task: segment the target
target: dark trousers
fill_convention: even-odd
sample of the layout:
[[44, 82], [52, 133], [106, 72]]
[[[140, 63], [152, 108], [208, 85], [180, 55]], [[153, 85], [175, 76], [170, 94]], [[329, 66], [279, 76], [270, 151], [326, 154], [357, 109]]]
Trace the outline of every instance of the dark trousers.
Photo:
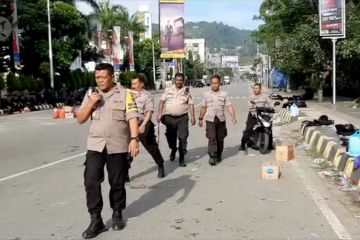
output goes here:
[[163, 164], [164, 162], [164, 160], [159, 149], [158, 144], [156, 140], [155, 129], [153, 122], [152, 123], [151, 121], [146, 124], [144, 133], [139, 135], [140, 142], [142, 143], [144, 147], [149, 153], [152, 157], [158, 166]]
[[179, 140], [179, 150], [180, 154], [184, 154], [186, 153], [187, 143], [187, 139], [189, 135], [189, 119], [188, 114], [185, 114], [180, 116], [176, 116], [164, 115], [162, 119], [162, 123], [166, 126], [166, 133], [165, 133], [169, 147], [172, 151], [176, 151], [177, 147], [177, 137]]
[[250, 113], [248, 113], [248, 117], [246, 123], [246, 127], [244, 131], [243, 130], [243, 135], [241, 141], [241, 145], [245, 145], [248, 141], [253, 132], [253, 129], [257, 122], [257, 120], [255, 116], [254, 116]]
[[109, 199], [111, 208], [115, 211], [120, 211], [126, 207], [126, 201], [125, 178], [128, 172], [127, 153], [108, 154], [105, 147], [103, 152], [92, 151], [88, 150], [86, 156], [84, 180], [88, 210], [90, 214], [101, 212], [103, 205], [101, 190], [101, 184], [104, 180], [104, 166], [106, 165], [110, 187]]
[[208, 152], [209, 154], [216, 153], [220, 156], [223, 151], [224, 145], [224, 139], [227, 135], [226, 121], [222, 122], [217, 118], [219, 117], [215, 117], [214, 122], [206, 121], [206, 136], [208, 139]]

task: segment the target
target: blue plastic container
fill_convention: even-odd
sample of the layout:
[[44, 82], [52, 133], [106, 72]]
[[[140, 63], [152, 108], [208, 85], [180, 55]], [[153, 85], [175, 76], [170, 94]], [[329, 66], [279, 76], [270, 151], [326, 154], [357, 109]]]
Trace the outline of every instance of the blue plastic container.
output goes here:
[[360, 156], [360, 130], [357, 130], [354, 134], [349, 137], [349, 156], [353, 157], [357, 157]]

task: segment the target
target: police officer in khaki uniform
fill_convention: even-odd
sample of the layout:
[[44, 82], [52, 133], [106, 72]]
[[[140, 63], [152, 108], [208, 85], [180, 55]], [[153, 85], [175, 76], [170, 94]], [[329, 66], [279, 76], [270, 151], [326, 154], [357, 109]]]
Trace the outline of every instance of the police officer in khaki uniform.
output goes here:
[[[95, 77], [97, 85], [96, 91], [87, 94], [84, 99], [77, 115], [77, 120], [81, 125], [91, 118], [89, 134], [87, 141], [87, 150], [84, 175], [87, 205], [91, 218], [91, 222], [88, 228], [83, 233], [83, 238], [92, 238], [106, 230], [101, 217], [101, 212], [103, 205], [101, 190], [101, 184], [104, 179], [104, 166], [106, 165], [110, 187], [110, 205], [113, 210], [112, 221], [112, 226], [113, 230], [119, 230], [123, 229], [125, 225], [122, 216], [122, 211], [126, 205], [125, 177], [128, 171], [127, 156], [129, 152], [131, 156], [135, 156], [139, 153], [138, 138], [138, 114], [135, 102], [129, 92], [124, 88], [114, 82], [114, 69], [111, 64], [103, 63], [96, 66], [95, 71]], [[130, 134], [131, 140], [128, 139]]]
[[196, 124], [194, 109], [194, 103], [189, 92], [188, 87], [184, 87], [184, 75], [181, 73], [177, 73], [175, 76], [175, 84], [165, 90], [165, 93], [161, 96], [160, 100], [158, 118], [158, 122], [162, 122], [166, 127], [166, 133], [165, 133], [170, 150], [171, 148], [170, 160], [174, 161], [177, 149], [177, 137], [179, 140], [179, 163], [181, 167], [186, 167], [186, 165], [184, 157], [187, 151], [187, 139], [189, 135], [188, 123], [189, 121], [188, 112], [190, 108], [191, 124], [194, 125]]
[[[249, 110], [248, 117], [246, 123], [246, 127], [244, 131], [243, 130], [243, 135], [241, 140], [241, 144], [239, 148], [239, 151], [245, 151], [247, 148], [247, 142], [251, 135], [253, 131], [253, 129], [256, 123], [256, 116], [253, 115], [252, 110], [253, 110], [257, 107], [270, 107], [271, 103], [271, 101], [267, 95], [262, 93], [262, 86], [260, 83], [256, 83], [253, 87], [253, 93], [249, 98]], [[270, 139], [272, 145], [272, 135]]]
[[165, 177], [164, 160], [160, 152], [156, 139], [155, 130], [155, 126], [152, 121], [151, 121], [154, 109], [154, 101], [151, 95], [148, 91], [144, 90], [145, 80], [146, 80], [144, 75], [138, 73], [132, 81], [132, 88], [136, 93], [135, 101], [138, 108], [139, 114], [139, 137], [140, 141], [153, 158], [158, 166], [158, 178], [162, 178]]
[[227, 108], [232, 118], [233, 125], [238, 121], [236, 119], [234, 106], [233, 106], [228, 97], [227, 92], [220, 90], [221, 78], [219, 75], [213, 75], [211, 78], [211, 90], [204, 93], [204, 94], [200, 111], [199, 122], [199, 126], [202, 127], [203, 125], [203, 120], [205, 117], [206, 125], [206, 136], [208, 139], [208, 144], [209, 164], [213, 166], [222, 161], [222, 154], [224, 146], [224, 139], [227, 135], [226, 121], [225, 116], [225, 108]]

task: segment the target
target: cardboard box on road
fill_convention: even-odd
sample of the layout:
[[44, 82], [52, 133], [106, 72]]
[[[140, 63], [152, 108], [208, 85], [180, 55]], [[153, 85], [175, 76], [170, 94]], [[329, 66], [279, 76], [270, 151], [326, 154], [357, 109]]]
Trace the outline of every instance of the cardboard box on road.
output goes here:
[[262, 179], [279, 179], [280, 175], [280, 166], [279, 162], [267, 162], [262, 164]]
[[65, 113], [65, 119], [73, 119], [74, 117], [74, 113], [70, 112], [72, 113]]
[[278, 145], [276, 146], [275, 157], [277, 161], [289, 161], [294, 159], [295, 157], [295, 146], [294, 144], [291, 144], [287, 145]]

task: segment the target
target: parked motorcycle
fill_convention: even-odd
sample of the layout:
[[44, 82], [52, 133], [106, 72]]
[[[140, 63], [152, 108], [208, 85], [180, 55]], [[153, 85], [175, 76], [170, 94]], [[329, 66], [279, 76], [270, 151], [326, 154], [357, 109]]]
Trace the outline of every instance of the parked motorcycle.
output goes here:
[[273, 113], [275, 112], [273, 108], [263, 107], [257, 107], [252, 111], [254, 114], [257, 122], [256, 123], [253, 129], [253, 132], [248, 141], [247, 146], [260, 151], [261, 154], [265, 154], [270, 152], [272, 149], [272, 135], [273, 137], [272, 131]]

